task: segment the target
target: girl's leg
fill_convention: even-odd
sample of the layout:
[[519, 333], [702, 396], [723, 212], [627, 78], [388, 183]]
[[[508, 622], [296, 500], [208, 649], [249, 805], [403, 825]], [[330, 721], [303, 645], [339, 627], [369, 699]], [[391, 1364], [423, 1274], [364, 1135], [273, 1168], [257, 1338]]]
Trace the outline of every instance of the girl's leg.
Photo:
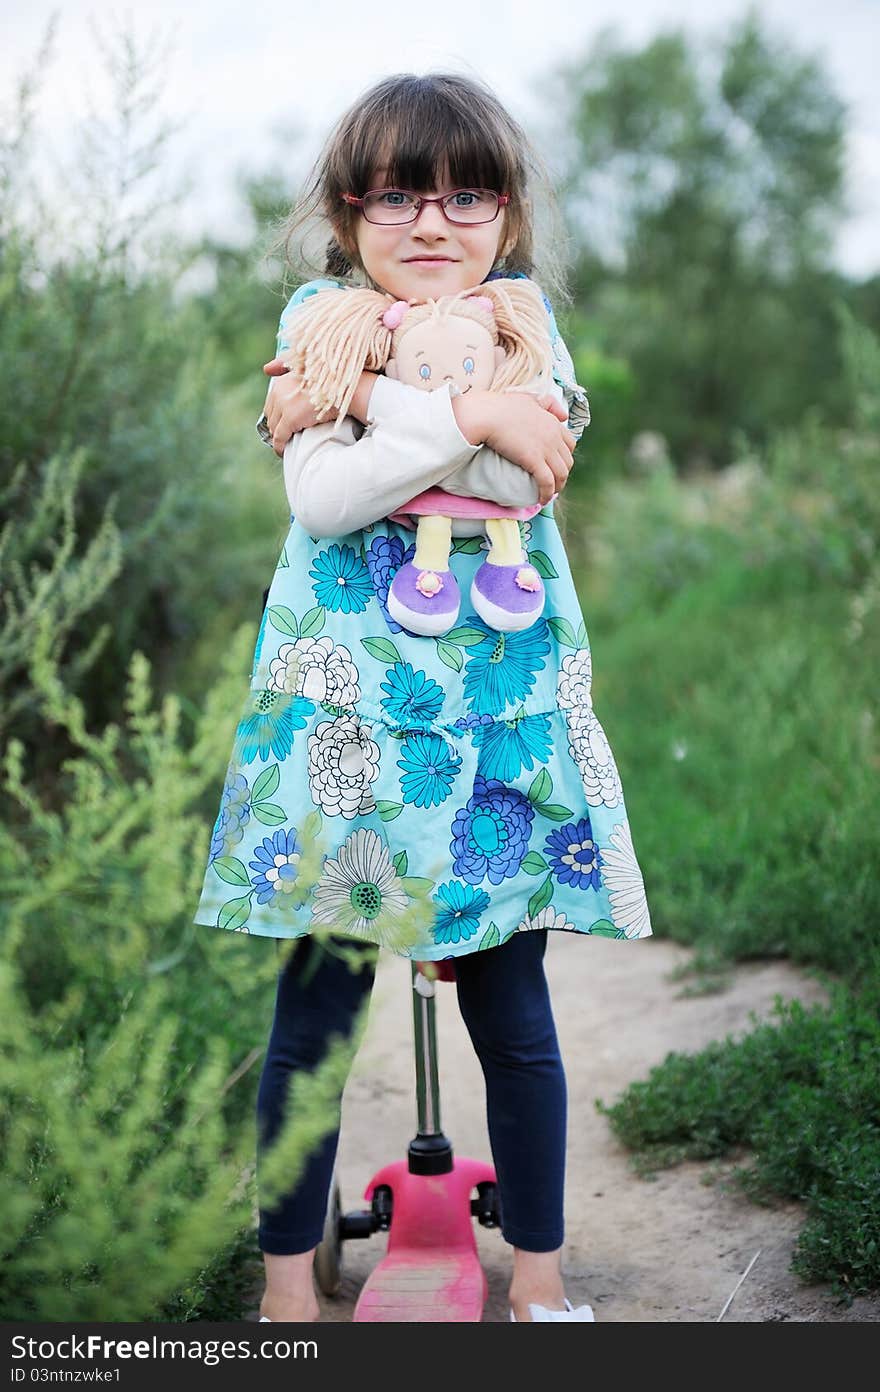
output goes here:
[[[298, 942], [279, 976], [275, 1014], [257, 1096], [258, 1184], [260, 1167], [282, 1125], [291, 1078], [299, 1071], [316, 1069], [333, 1034], [349, 1038], [360, 1007], [372, 988], [375, 972], [376, 948], [365, 946], [361, 971], [353, 971], [347, 962], [324, 948], [315, 938]], [[294, 1188], [271, 1207], [260, 1207], [258, 1236], [266, 1267], [267, 1287], [260, 1311], [273, 1320], [305, 1320], [317, 1318], [318, 1309], [312, 1279], [312, 1256], [322, 1234], [339, 1135], [340, 1091], [333, 1128], [310, 1156]]]
[[499, 1188], [503, 1236], [514, 1248], [514, 1271], [509, 1295], [517, 1320], [529, 1320], [529, 1301], [561, 1310], [565, 1307], [560, 1261], [564, 1233], [563, 1210], [567, 1108], [567, 1089], [543, 965], [547, 936], [546, 929], [516, 933], [501, 946], [455, 959], [459, 1005], [486, 1078], [488, 1128]]

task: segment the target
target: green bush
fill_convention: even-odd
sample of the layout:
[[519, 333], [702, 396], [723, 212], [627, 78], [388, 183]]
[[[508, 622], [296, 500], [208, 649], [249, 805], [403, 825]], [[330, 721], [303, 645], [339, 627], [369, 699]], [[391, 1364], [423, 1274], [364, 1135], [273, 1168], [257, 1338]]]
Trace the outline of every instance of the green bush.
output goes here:
[[643, 1173], [684, 1159], [701, 1160], [726, 1156], [742, 1146], [754, 1153], [752, 1162], [733, 1171], [745, 1192], [762, 1203], [775, 1197], [803, 1202], [808, 1219], [795, 1247], [794, 1269], [808, 1282], [829, 1280], [838, 1294], [868, 1294], [880, 1284], [880, 973], [869, 990], [854, 996], [838, 987], [829, 1010], [776, 999], [777, 1022], [761, 1024], [742, 1039], [714, 1043], [693, 1056], [671, 1054], [642, 1082], [631, 1085], [614, 1106], [596, 1103], [622, 1141], [637, 1152], [637, 1168]]

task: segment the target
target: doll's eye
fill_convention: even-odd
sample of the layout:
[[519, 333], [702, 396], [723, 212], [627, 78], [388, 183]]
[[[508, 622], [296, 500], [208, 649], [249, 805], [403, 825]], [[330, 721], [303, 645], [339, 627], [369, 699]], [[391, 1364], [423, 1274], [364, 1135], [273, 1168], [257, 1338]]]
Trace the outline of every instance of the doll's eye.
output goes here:
[[431, 376], [431, 367], [427, 364], [422, 364], [419, 369], [419, 375], [422, 380], [428, 380]]
[[475, 365], [472, 357], [466, 357], [463, 361], [463, 367], [466, 373], [473, 373]]

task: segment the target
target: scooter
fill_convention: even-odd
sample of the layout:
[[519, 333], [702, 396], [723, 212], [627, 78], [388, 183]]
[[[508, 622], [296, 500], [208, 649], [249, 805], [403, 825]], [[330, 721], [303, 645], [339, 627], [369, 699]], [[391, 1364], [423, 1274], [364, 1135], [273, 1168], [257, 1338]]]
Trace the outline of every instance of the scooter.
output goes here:
[[[322, 1240], [315, 1253], [314, 1271], [320, 1290], [330, 1296], [340, 1288], [343, 1242], [372, 1236], [376, 1231], [388, 1231], [387, 1252], [363, 1285], [353, 1316], [354, 1322], [480, 1322], [488, 1291], [486, 1278], [478, 1257], [472, 1219], [487, 1228], [500, 1228], [501, 1218], [495, 1168], [477, 1159], [454, 1158], [452, 1145], [441, 1129], [435, 1012], [435, 985], [412, 963], [417, 1111], [417, 1133], [409, 1145], [406, 1160], [388, 1163], [373, 1176], [363, 1194], [370, 1208], [343, 1214], [338, 1182], [334, 1176]], [[442, 977], [445, 964], [437, 964]]]

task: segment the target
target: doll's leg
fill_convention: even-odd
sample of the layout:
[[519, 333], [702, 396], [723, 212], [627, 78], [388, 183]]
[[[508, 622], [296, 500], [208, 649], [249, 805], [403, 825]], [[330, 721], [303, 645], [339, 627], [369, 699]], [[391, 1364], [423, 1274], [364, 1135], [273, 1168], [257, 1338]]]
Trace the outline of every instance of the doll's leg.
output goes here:
[[518, 521], [513, 518], [490, 518], [485, 520], [485, 527], [490, 543], [490, 549], [486, 559], [491, 563], [497, 565], [522, 565], [523, 551]]
[[513, 518], [491, 518], [485, 520], [485, 528], [490, 541], [489, 553], [474, 575], [470, 595], [475, 610], [488, 625], [502, 632], [522, 630], [532, 625], [543, 611], [545, 595], [543, 583], [538, 572], [528, 561], [523, 550], [518, 522]]
[[412, 563], [419, 569], [445, 572], [448, 568], [451, 545], [452, 518], [435, 515], [420, 517], [417, 528], [415, 552]]
[[458, 619], [460, 607], [460, 590], [449, 564], [452, 518], [438, 515], [427, 515], [419, 518], [414, 558], [397, 569], [389, 587], [387, 609], [392, 618], [413, 634], [437, 636], [449, 631]]

